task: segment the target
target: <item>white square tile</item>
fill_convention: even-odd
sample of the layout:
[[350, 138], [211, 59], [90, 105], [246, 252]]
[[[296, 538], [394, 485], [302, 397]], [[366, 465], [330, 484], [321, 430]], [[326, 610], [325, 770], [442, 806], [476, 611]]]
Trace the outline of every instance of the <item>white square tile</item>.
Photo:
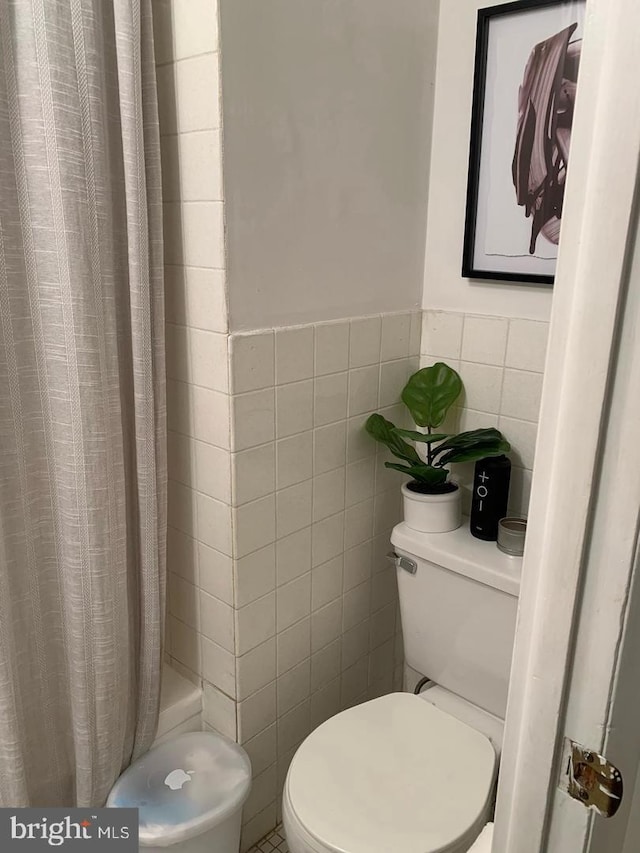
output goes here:
[[224, 214], [222, 201], [207, 201], [205, 202], [182, 202], [181, 207], [182, 247], [182, 261], [186, 266], [205, 267], [220, 269], [224, 269], [225, 265], [224, 240]]
[[322, 564], [342, 553], [344, 541], [344, 511], [313, 524], [312, 531], [312, 566], [314, 567]]
[[172, 615], [196, 630], [200, 630], [200, 623], [198, 603], [198, 590], [195, 585], [186, 581], [174, 573], [170, 573], [167, 579], [168, 583], [167, 598], [168, 607]]
[[204, 679], [217, 687], [230, 697], [235, 698], [236, 689], [235, 668], [235, 658], [233, 654], [202, 635], [200, 638], [202, 651], [202, 675]]
[[312, 572], [312, 582], [311, 605], [312, 611], [319, 609], [334, 600], [342, 594], [343, 574], [343, 556], [341, 555], [323, 564], [314, 568]]
[[460, 359], [464, 314], [426, 310], [423, 315], [421, 350], [422, 353], [434, 354], [440, 358]]
[[156, 67], [159, 125], [161, 135], [173, 134], [177, 133], [176, 74], [175, 62]]
[[350, 506], [345, 513], [345, 548], [351, 548], [371, 538], [373, 534], [374, 502], [373, 498], [369, 498], [363, 502]]
[[204, 681], [203, 688], [203, 720], [218, 732], [235, 741], [237, 736], [236, 705], [234, 700], [212, 685]]
[[226, 394], [195, 386], [191, 386], [188, 390], [192, 407], [192, 433], [195, 438], [225, 449], [229, 447], [230, 437], [230, 397]]
[[176, 481], [191, 488], [195, 488], [195, 480], [193, 439], [170, 430], [167, 433], [167, 467], [168, 479]]
[[513, 464], [524, 468], [533, 469], [537, 434], [537, 423], [504, 417], [500, 417], [498, 426], [511, 445], [511, 451], [509, 455]]
[[238, 451], [274, 440], [275, 434], [275, 393], [273, 388], [261, 391], [253, 392], [241, 395], [236, 395], [232, 398], [233, 406], [233, 449]]
[[174, 618], [169, 618], [171, 638], [171, 653], [178, 661], [194, 673], [200, 673], [202, 665], [201, 659], [200, 636], [196, 630]]
[[311, 619], [311, 650], [313, 654], [340, 637], [342, 633], [342, 617], [343, 599], [340, 597], [324, 607], [318, 610], [313, 612]]
[[406, 384], [410, 374], [410, 365], [408, 359], [390, 362], [380, 365], [379, 404], [380, 407], [385, 407], [397, 404], [401, 401], [401, 394]]
[[231, 503], [231, 472], [230, 457], [228, 451], [203, 442], [193, 441], [193, 462], [195, 470], [195, 476], [196, 488], [201, 492], [225, 503]]
[[374, 500], [374, 522], [373, 533], [376, 535], [390, 529], [402, 520], [402, 500], [400, 491], [396, 486], [388, 491], [377, 494]]
[[172, 4], [171, 0], [156, 0], [153, 9], [154, 54], [156, 65], [158, 65], [170, 62], [174, 59], [173, 42]]
[[543, 378], [542, 374], [505, 369], [501, 408], [501, 415], [509, 417], [537, 422], [539, 414]]
[[276, 655], [275, 651], [276, 645], [275, 637], [272, 637], [247, 652], [236, 658], [237, 690], [237, 696], [240, 701], [247, 698], [273, 681], [276, 675]]
[[349, 321], [344, 321], [317, 324], [315, 328], [315, 375], [319, 376], [346, 370], [349, 365]]
[[307, 573], [277, 589], [277, 632], [282, 631], [310, 614], [311, 590], [311, 574]]
[[[176, 127], [179, 133], [207, 129], [214, 129], [220, 127], [219, 102], [219, 74], [217, 53], [208, 53], [197, 57], [181, 60], [175, 63], [175, 77]], [[162, 132], [173, 132], [167, 129]]]
[[344, 509], [345, 495], [345, 469], [342, 467], [313, 478], [313, 521], [317, 522]]
[[200, 629], [203, 634], [230, 652], [234, 652], [234, 615], [233, 608], [228, 604], [200, 590], [199, 594], [200, 610]]
[[498, 413], [500, 408], [503, 374], [503, 368], [466, 362], [460, 362], [460, 375], [463, 382], [464, 389], [457, 401], [467, 408], [490, 413]]
[[548, 323], [530, 320], [512, 319], [509, 325], [509, 335], [507, 347], [506, 362], [507, 367], [538, 372], [544, 372], [549, 327]]
[[309, 479], [313, 472], [313, 434], [311, 430], [279, 440], [277, 444], [277, 488], [282, 489]]
[[167, 321], [173, 323], [215, 332], [226, 333], [228, 329], [226, 298], [226, 282], [224, 270], [177, 266], [165, 266], [165, 304]]
[[223, 201], [222, 187], [220, 130], [204, 130], [161, 137], [161, 144], [163, 191], [163, 201]]
[[168, 483], [168, 508], [167, 513], [172, 525], [187, 535], [197, 538], [196, 503], [198, 494], [191, 489], [171, 479]]
[[178, 381], [187, 382], [191, 382], [189, 350], [188, 331], [186, 327], [167, 323], [165, 329], [166, 367], [168, 378]]
[[277, 822], [278, 818], [277, 804], [275, 800], [250, 820], [243, 824], [242, 828], [241, 845], [241, 851], [246, 852], [266, 835]]
[[388, 361], [408, 357], [409, 353], [409, 341], [411, 325], [411, 316], [408, 312], [404, 314], [391, 314], [383, 315], [382, 322], [381, 361]]
[[270, 443], [233, 454], [233, 488], [234, 504], [237, 506], [267, 495], [273, 492], [275, 488], [275, 445]]
[[343, 597], [343, 631], [345, 632], [369, 617], [372, 584], [369, 580], [354, 588], [346, 592]]
[[235, 611], [236, 623], [236, 654], [240, 656], [251, 650], [271, 637], [275, 635], [276, 619], [276, 595], [274, 591]]
[[234, 393], [240, 393], [258, 390], [273, 386], [275, 381], [274, 364], [274, 335], [272, 331], [249, 334], [239, 334], [231, 336], [232, 384]]
[[339, 639], [326, 646], [318, 652], [313, 655], [311, 659], [311, 687], [312, 691], [316, 691], [334, 679], [340, 674], [341, 668], [341, 641]]
[[344, 420], [336, 423], [315, 429], [314, 434], [313, 471], [316, 476], [338, 467], [344, 466], [346, 457], [346, 425]]
[[[342, 668], [346, 669], [352, 666], [364, 657], [368, 655], [369, 649], [369, 618], [363, 620], [353, 627], [345, 631], [342, 637]], [[345, 614], [347, 603], [345, 600]]]
[[268, 496], [243, 505], [233, 510], [235, 547], [235, 558], [241, 558], [252, 552], [262, 548], [276, 540], [276, 516], [275, 495]]
[[312, 728], [315, 728], [338, 713], [341, 709], [341, 679], [337, 677], [314, 693], [311, 698], [311, 722]]
[[277, 765], [273, 765], [257, 777], [254, 776], [250, 793], [243, 807], [243, 817], [245, 824], [261, 812], [274, 801], [276, 796], [277, 780]]
[[409, 341], [409, 356], [420, 356], [420, 349], [422, 330], [422, 311], [419, 310], [411, 312], [410, 338]]
[[346, 505], [349, 506], [359, 503], [369, 498], [374, 494], [375, 472], [375, 457], [369, 457], [347, 465], [346, 486]]
[[390, 564], [386, 569], [373, 575], [371, 582], [371, 611], [374, 612], [391, 603], [397, 601], [397, 579], [395, 567]]
[[310, 693], [310, 659], [308, 658], [279, 677], [277, 681], [277, 712], [280, 717], [309, 697]]
[[349, 417], [364, 413], [369, 413], [376, 410], [378, 402], [378, 389], [379, 369], [377, 365], [373, 365], [356, 369], [352, 369], [349, 373], [348, 411]]
[[178, 59], [194, 56], [218, 49], [217, 1], [213, 0], [172, 0], [173, 16], [173, 28], [174, 58]]
[[278, 753], [282, 754], [288, 751], [301, 742], [310, 733], [310, 704], [308, 700], [305, 701], [278, 719]]
[[370, 648], [373, 649], [394, 638], [395, 634], [396, 618], [396, 608], [394, 603], [391, 603], [372, 614], [370, 618]]
[[271, 544], [266, 547], [252, 553], [234, 562], [235, 585], [235, 607], [240, 608], [265, 595], [276, 587], [275, 551], [275, 544]]
[[284, 437], [311, 429], [313, 425], [313, 380], [308, 380], [297, 383], [293, 383], [276, 388], [277, 435], [279, 439]]
[[320, 426], [344, 419], [347, 414], [348, 374], [344, 372], [319, 377], [315, 380], [314, 399], [314, 426]]
[[504, 363], [509, 322], [506, 318], [486, 317], [470, 315], [465, 315], [461, 356], [464, 361], [502, 366]]
[[169, 525], [167, 532], [167, 571], [176, 573], [186, 580], [197, 585], [199, 584], [199, 575], [197, 551], [197, 543], [194, 538]]
[[197, 538], [205, 544], [225, 554], [231, 554], [232, 539], [231, 534], [231, 510], [228, 505], [202, 494], [198, 493], [196, 497], [197, 525]]
[[471, 409], [464, 408], [460, 410], [459, 426], [460, 432], [464, 431], [494, 427], [498, 428], [499, 415], [476, 411]]
[[372, 650], [369, 661], [369, 679], [370, 683], [377, 682], [382, 679], [390, 679], [394, 668], [393, 647], [393, 640], [390, 640], [385, 643], [373, 650]]
[[376, 452], [376, 442], [368, 434], [365, 429], [365, 424], [367, 419], [367, 415], [360, 415], [348, 420], [347, 427], [347, 463], [355, 462], [366, 458], [375, 456]]
[[238, 706], [238, 724], [239, 742], [243, 743], [252, 738], [276, 721], [276, 685], [274, 681], [255, 693], [250, 697], [240, 702]]
[[199, 584], [201, 589], [228, 604], [233, 604], [233, 584], [232, 561], [230, 555], [226, 555], [200, 542], [197, 545], [197, 551], [199, 567]]
[[277, 670], [279, 676], [310, 656], [311, 619], [307, 617], [277, 634]]
[[277, 538], [280, 539], [309, 525], [312, 518], [312, 484], [310, 480], [276, 492], [276, 500]]
[[225, 334], [197, 329], [188, 329], [189, 354], [191, 381], [197, 385], [226, 393], [228, 392], [228, 365], [227, 338]]
[[276, 544], [277, 585], [279, 586], [292, 580], [311, 570], [311, 527], [308, 526], [278, 540]]
[[243, 746], [250, 758], [253, 773], [257, 775], [275, 762], [277, 758], [277, 731], [275, 723], [243, 744]]
[[349, 366], [353, 368], [376, 364], [380, 361], [381, 331], [382, 319], [378, 316], [352, 320], [350, 326], [350, 351]]
[[314, 326], [302, 326], [294, 328], [276, 330], [276, 383], [281, 384], [299, 381], [312, 378], [314, 374]]
[[371, 541], [365, 541], [359, 545], [345, 551], [344, 560], [344, 579], [343, 583], [345, 592], [358, 586], [366, 581], [371, 577], [372, 557], [372, 545]]
[[343, 707], [348, 708], [355, 704], [358, 704], [366, 699], [366, 691], [368, 680], [368, 662], [366, 658], [362, 658], [353, 666], [343, 672], [341, 680], [341, 700]]

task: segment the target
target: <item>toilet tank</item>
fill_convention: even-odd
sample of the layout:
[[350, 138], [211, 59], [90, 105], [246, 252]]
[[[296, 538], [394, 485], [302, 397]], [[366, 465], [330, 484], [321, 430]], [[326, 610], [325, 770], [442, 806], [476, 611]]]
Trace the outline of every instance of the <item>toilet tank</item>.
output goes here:
[[430, 534], [414, 531], [403, 523], [394, 528], [391, 538], [395, 554], [405, 559], [396, 559], [405, 660], [408, 665], [453, 693], [503, 719], [505, 715], [516, 620], [522, 558], [509, 556], [500, 552], [495, 543], [478, 540], [471, 535], [465, 520], [459, 529], [448, 533]]

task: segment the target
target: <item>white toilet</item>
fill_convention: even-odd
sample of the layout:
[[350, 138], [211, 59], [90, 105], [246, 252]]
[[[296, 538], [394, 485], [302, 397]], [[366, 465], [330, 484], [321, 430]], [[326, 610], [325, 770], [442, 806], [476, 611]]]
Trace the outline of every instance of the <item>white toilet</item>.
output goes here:
[[467, 853], [491, 816], [507, 697], [522, 558], [506, 556], [495, 545], [472, 538], [466, 526], [447, 534], [421, 534], [400, 523], [393, 532], [406, 663], [433, 681], [419, 696], [403, 692], [387, 695], [341, 712], [318, 727], [300, 746], [291, 763], [283, 795], [283, 822], [291, 853]]

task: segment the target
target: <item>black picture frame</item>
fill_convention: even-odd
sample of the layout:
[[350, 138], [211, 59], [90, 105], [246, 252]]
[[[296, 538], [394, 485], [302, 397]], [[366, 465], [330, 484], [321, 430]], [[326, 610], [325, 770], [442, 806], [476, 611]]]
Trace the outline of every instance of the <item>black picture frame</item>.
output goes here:
[[[482, 147], [482, 138], [485, 113], [486, 82], [489, 48], [490, 23], [499, 17], [555, 7], [573, 7], [586, 4], [586, 0], [517, 0], [510, 3], [478, 9], [473, 95], [470, 136], [470, 145], [463, 252], [462, 276], [471, 279], [549, 286], [554, 284], [555, 275], [501, 270], [497, 262], [495, 270], [479, 269], [475, 266], [476, 232], [478, 214], [480, 174], [483, 154]], [[514, 211], [524, 213], [517, 205], [514, 188]]]

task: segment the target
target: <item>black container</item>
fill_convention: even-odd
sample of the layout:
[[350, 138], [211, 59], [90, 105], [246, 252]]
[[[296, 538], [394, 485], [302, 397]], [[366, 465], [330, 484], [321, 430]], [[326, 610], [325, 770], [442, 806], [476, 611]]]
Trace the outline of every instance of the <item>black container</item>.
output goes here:
[[507, 515], [511, 462], [505, 455], [495, 457], [490, 457], [477, 461], [475, 468], [470, 523], [470, 532], [477, 538], [488, 541], [497, 541], [498, 525], [499, 520]]

